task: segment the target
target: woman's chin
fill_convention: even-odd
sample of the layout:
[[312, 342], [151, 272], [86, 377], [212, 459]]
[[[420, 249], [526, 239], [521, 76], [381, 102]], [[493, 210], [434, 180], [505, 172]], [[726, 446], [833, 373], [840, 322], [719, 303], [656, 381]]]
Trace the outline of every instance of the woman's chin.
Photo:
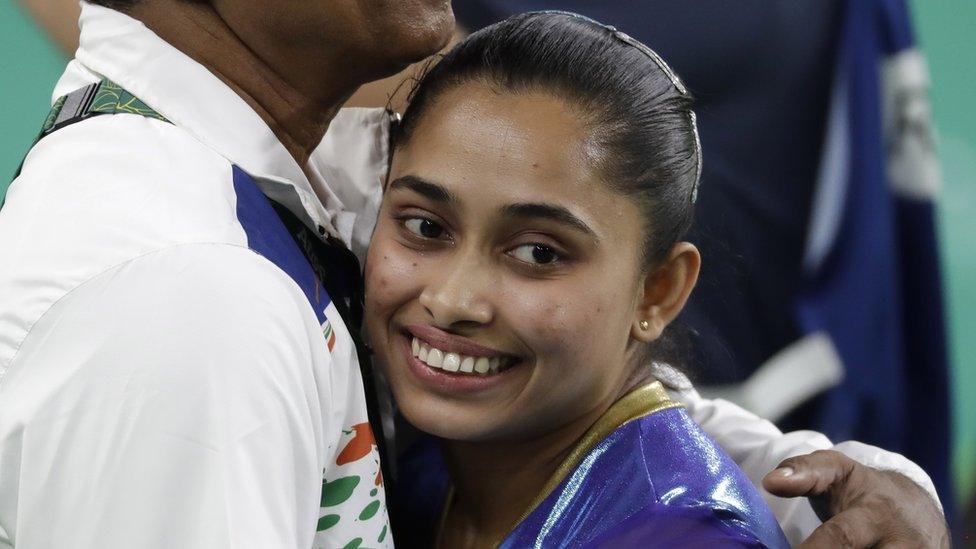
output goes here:
[[398, 400], [399, 409], [407, 421], [416, 428], [425, 433], [447, 440], [474, 442], [491, 438], [491, 427], [485, 424], [484, 417], [477, 414], [471, 414], [457, 409], [457, 406], [446, 405], [433, 399], [418, 399], [414, 402], [408, 403], [402, 403]]

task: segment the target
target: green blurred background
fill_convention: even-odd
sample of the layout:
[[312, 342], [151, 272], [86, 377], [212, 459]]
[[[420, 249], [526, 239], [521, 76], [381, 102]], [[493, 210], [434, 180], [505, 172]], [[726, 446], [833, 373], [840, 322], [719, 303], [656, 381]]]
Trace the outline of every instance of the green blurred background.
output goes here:
[[[976, 361], [976, 338], [968, 336], [976, 332], [976, 255], [969, 246], [976, 235], [976, 109], [972, 106], [976, 85], [976, 0], [912, 0], [919, 42], [928, 57], [933, 80], [932, 99], [939, 134], [944, 183], [940, 206], [940, 228], [943, 245], [954, 381], [955, 435], [954, 467], [960, 503], [973, 496], [976, 482], [976, 370], [970, 366]], [[64, 67], [65, 59], [43, 36], [12, 0], [0, 0], [0, 161], [0, 190], [5, 187], [35, 135], [50, 105], [50, 91]]]
[[976, 338], [972, 337], [976, 330], [976, 253], [972, 247], [976, 229], [976, 111], [972, 107], [976, 78], [976, 0], [914, 0], [909, 3], [913, 9], [918, 40], [929, 61], [933, 84], [931, 96], [939, 139], [939, 148], [944, 182], [939, 211], [949, 322], [955, 420], [954, 468], [959, 502], [973, 498], [976, 487], [976, 368]]

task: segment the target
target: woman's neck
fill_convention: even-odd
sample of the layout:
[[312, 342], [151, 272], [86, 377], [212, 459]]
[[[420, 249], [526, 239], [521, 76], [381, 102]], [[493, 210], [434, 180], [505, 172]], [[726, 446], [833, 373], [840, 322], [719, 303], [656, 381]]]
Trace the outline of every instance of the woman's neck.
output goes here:
[[469, 547], [494, 545], [510, 531], [540, 492], [586, 431], [605, 411], [608, 406], [603, 406], [556, 430], [539, 437], [521, 441], [475, 443], [454, 441], [445, 442], [444, 449], [445, 459], [454, 484], [454, 499], [446, 518], [443, 547]]
[[448, 441], [444, 442], [444, 457], [454, 485], [454, 498], [445, 518], [440, 542], [442, 547], [494, 547], [514, 528], [588, 430], [615, 402], [636, 388], [654, 380], [646, 368], [642, 368], [629, 378], [615, 395], [571, 422], [537, 437], [515, 441], [474, 442]]

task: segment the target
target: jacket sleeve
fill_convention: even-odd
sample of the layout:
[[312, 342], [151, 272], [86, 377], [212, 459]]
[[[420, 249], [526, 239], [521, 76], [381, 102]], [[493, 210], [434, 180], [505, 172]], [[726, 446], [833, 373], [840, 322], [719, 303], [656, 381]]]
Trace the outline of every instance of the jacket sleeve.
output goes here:
[[329, 381], [312, 370], [322, 333], [299, 288], [269, 262], [245, 248], [221, 244], [189, 244], [158, 251], [127, 262], [101, 274], [65, 296], [37, 322], [11, 364], [0, 392], [0, 506], [8, 541], [18, 548], [188, 548], [311, 547], [318, 517], [323, 462], [322, 407], [315, 384]]
[[783, 433], [772, 423], [755, 415], [732, 403], [721, 399], [704, 399], [691, 387], [673, 393], [687, 408], [691, 416], [736, 462], [760, 490], [791, 543], [796, 544], [805, 539], [821, 522], [806, 498], [779, 498], [762, 490], [761, 479], [786, 458], [823, 449], [834, 449], [865, 465], [903, 474], [918, 484], [929, 493], [938, 505], [939, 501], [930, 477], [918, 466], [903, 456], [854, 441], [845, 442], [835, 445], [823, 434], [813, 431], [798, 431]]

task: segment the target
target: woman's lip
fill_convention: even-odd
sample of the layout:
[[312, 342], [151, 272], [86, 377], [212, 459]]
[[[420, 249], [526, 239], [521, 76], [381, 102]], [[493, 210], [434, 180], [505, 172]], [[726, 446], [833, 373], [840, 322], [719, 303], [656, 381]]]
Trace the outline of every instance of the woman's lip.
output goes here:
[[452, 373], [429, 366], [412, 355], [409, 336], [405, 335], [400, 338], [402, 351], [407, 362], [408, 368], [415, 378], [419, 379], [426, 386], [438, 392], [448, 394], [478, 393], [489, 389], [505, 382], [517, 368], [512, 368], [488, 375], [477, 375]]
[[476, 357], [503, 357], [514, 358], [513, 355], [480, 345], [467, 338], [456, 336], [434, 327], [425, 325], [409, 325], [404, 329], [414, 337], [441, 351]]

